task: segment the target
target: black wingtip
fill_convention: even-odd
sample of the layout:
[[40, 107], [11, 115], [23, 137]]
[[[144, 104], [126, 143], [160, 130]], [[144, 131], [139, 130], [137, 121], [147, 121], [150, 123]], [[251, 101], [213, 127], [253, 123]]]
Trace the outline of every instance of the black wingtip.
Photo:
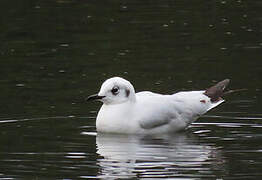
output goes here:
[[237, 92], [246, 91], [249, 89], [244, 88], [242, 89], [229, 90], [223, 93], [223, 96], [226, 95]]
[[215, 102], [221, 99], [221, 95], [222, 96], [224, 92], [223, 92], [224, 90], [228, 85], [230, 81], [230, 79], [226, 79], [224, 80], [219, 82], [213, 86], [207, 89], [207, 90], [203, 93], [211, 99], [211, 102]]

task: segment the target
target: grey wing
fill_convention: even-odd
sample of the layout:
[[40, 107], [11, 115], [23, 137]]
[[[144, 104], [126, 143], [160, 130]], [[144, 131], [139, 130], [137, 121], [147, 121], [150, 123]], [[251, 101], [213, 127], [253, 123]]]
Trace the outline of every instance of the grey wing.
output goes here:
[[151, 118], [150, 116], [147, 116], [147, 118], [144, 118], [139, 121], [140, 127], [144, 129], [152, 129], [156, 128], [169, 124], [170, 122], [178, 117], [178, 114], [174, 111], [163, 111], [159, 112], [156, 112], [151, 114]]
[[146, 129], [151, 129], [166, 125], [170, 123], [171, 119], [165, 118], [163, 119], [152, 119], [144, 120], [139, 122], [141, 128]]
[[[176, 111], [174, 111], [174, 106], [172, 100], [171, 102], [169, 98], [165, 98], [163, 97], [168, 97], [159, 94], [148, 92], [141, 92], [146, 94], [149, 96], [143, 96], [143, 101], [144, 103], [139, 105], [139, 109], [138, 111], [140, 112], [139, 119], [139, 124], [141, 128], [146, 129], [152, 129], [164, 126], [168, 124], [174, 119], [178, 116], [177, 115]], [[143, 109], [143, 111], [142, 112], [139, 110]]]

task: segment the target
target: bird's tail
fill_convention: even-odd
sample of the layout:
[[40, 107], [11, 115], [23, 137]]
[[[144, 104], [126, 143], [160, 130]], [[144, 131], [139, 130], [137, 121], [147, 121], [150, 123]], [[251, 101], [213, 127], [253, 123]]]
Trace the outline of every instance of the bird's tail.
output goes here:
[[230, 81], [229, 79], [225, 79], [225, 80], [219, 82], [213, 86], [207, 89], [204, 93], [204, 94], [210, 98], [212, 103], [218, 102], [218, 101], [222, 100], [222, 97], [224, 94], [225, 93], [224, 90], [228, 85]]
[[226, 95], [236, 92], [247, 90], [248, 89], [240, 89], [224, 91], [225, 89], [228, 85], [230, 81], [229, 79], [225, 79], [225, 80], [219, 82], [213, 86], [207, 89], [204, 93], [204, 94], [210, 98], [212, 103], [216, 103], [224, 99], [221, 98], [225, 95]]

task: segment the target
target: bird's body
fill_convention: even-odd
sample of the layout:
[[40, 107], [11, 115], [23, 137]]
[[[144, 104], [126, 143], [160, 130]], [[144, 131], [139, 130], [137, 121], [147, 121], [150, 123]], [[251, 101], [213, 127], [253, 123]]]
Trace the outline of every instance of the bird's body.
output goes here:
[[[90, 98], [91, 99], [99, 97], [103, 104], [98, 114], [96, 121], [97, 132], [134, 134], [149, 134], [170, 133], [185, 129], [187, 127], [199, 117], [204, 114], [209, 110], [218, 105], [224, 101], [220, 96], [214, 100], [206, 94], [208, 90], [206, 91], [189, 91], [181, 92], [170, 95], [163, 95], [146, 91], [135, 93], [134, 89], [131, 83], [119, 77], [115, 77], [107, 80], [102, 86], [99, 94]], [[118, 89], [118, 93], [114, 93], [114, 88]], [[228, 79], [223, 88], [223, 90], [228, 83]]]

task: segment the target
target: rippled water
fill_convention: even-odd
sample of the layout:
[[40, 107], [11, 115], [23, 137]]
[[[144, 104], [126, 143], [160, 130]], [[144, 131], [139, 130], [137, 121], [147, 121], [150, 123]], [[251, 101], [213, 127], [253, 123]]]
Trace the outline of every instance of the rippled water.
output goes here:
[[[203, 178], [223, 178], [243, 179], [256, 178], [261, 176], [260, 170], [262, 163], [262, 145], [258, 143], [262, 140], [261, 130], [262, 125], [252, 122], [246, 123], [240, 120], [236, 122], [229, 118], [222, 118], [229, 121], [224, 123], [217, 122], [209, 123], [217, 119], [217, 117], [203, 117], [203, 122], [194, 123], [187, 131], [177, 134], [157, 136], [136, 136], [100, 134], [95, 134], [95, 127], [86, 125], [77, 127], [78, 121], [80, 125], [83, 118], [71, 117], [58, 117], [42, 119], [12, 120], [1, 120], [1, 143], [5, 145], [1, 147], [1, 178], [19, 179], [22, 178], [29, 179], [46, 178], [67, 179], [84, 178], [82, 179], [99, 178], [109, 179], [124, 178], [190, 178], [194, 179]], [[65, 124], [74, 121], [75, 125], [69, 127], [65, 125], [56, 127], [52, 126], [52, 119]]]
[[[262, 21], [261, 4], [260, 0], [248, 1], [205, 1], [198, 0], [190, 2], [182, 0], [174, 1], [140, 1], [136, 0], [118, 1], [111, 0], [106, 2], [99, 1], [47, 0], [32, 1], [14, 0], [15, 1], [1, 1], [0, 62], [0, 179], [136, 179], [152, 178], [195, 179], [260, 179], [262, 175], [262, 131], [261, 92], [262, 52], [261, 25]], [[182, 90], [203, 89], [226, 77], [231, 79], [230, 89], [248, 89], [226, 97], [226, 102], [202, 117], [185, 131], [177, 134], [158, 136], [135, 136], [96, 134], [95, 119], [100, 103], [87, 103], [83, 100], [89, 95], [97, 92], [102, 82], [107, 78], [116, 75], [129, 79], [134, 85], [137, 91], [148, 90], [165, 93], [171, 93]]]

